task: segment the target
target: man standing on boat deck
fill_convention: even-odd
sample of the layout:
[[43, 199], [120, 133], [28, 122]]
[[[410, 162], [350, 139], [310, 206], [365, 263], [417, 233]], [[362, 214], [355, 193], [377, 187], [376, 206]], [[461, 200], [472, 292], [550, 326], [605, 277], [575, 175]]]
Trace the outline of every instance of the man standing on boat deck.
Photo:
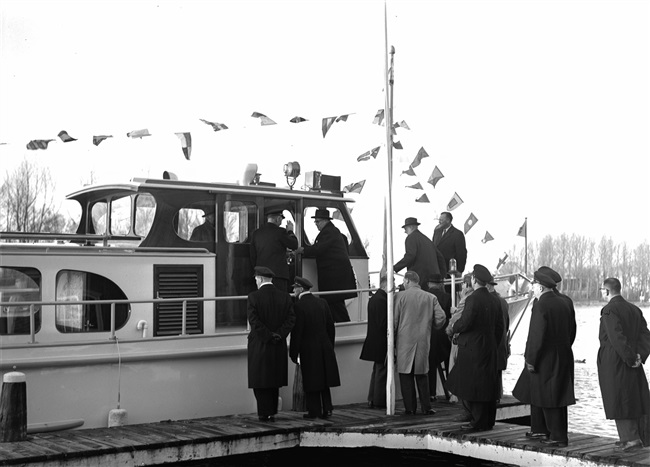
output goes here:
[[600, 344], [597, 360], [599, 381], [606, 418], [615, 420], [620, 440], [615, 449], [622, 451], [634, 450], [650, 444], [650, 433], [644, 433], [646, 439], [642, 440], [643, 429], [640, 430], [643, 418], [650, 416], [650, 393], [646, 376], [642, 365], [650, 355], [650, 332], [641, 310], [621, 297], [621, 282], [615, 278], [606, 278], [602, 285], [601, 291], [603, 299], [609, 303], [601, 311], [599, 336]]
[[366, 361], [372, 361], [373, 365], [368, 392], [368, 407], [373, 408], [386, 408], [387, 358], [387, 333], [388, 329], [387, 314], [387, 304], [388, 298], [386, 290], [387, 286], [387, 277], [383, 269], [380, 276], [380, 289], [368, 299], [368, 313], [367, 334], [361, 352], [360, 359]]
[[452, 329], [454, 333], [459, 333], [457, 338], [458, 350], [457, 361], [450, 373], [447, 380], [448, 389], [460, 399], [471, 417], [469, 424], [463, 425], [461, 429], [475, 431], [491, 430], [495, 424], [496, 410], [496, 402], [498, 398], [497, 375], [497, 346], [502, 337], [504, 324], [499, 301], [487, 291], [486, 285], [494, 279], [484, 265], [476, 264], [471, 275], [473, 291], [466, 299], [461, 317], [454, 323]]
[[438, 368], [443, 361], [447, 369], [451, 350], [451, 342], [448, 338], [445, 329], [448, 322], [451, 316], [451, 296], [445, 290], [443, 277], [439, 274], [433, 274], [428, 277], [427, 283], [428, 287], [428, 292], [435, 295], [446, 316], [445, 323], [441, 329], [432, 330], [431, 337], [431, 346], [429, 354], [429, 374], [428, 372], [430, 391], [432, 395], [432, 399], [436, 399], [437, 392]]
[[269, 268], [257, 266], [254, 273], [258, 290], [249, 294], [247, 311], [250, 330], [248, 337], [248, 387], [253, 389], [257, 404], [257, 410], [260, 421], [275, 421], [274, 416], [277, 412], [279, 388], [288, 384], [288, 370], [286, 338], [294, 326], [295, 322], [295, 315], [291, 296], [286, 292], [281, 291], [274, 286], [272, 282], [274, 274]]
[[432, 330], [443, 328], [446, 319], [446, 315], [435, 296], [421, 289], [419, 275], [413, 271], [407, 271], [404, 277], [404, 291], [397, 294], [395, 298], [394, 320], [395, 338], [395, 346], [397, 362], [396, 369], [399, 374], [400, 384], [406, 414], [415, 414], [417, 409], [416, 384], [419, 395], [422, 412], [427, 415], [436, 413], [431, 409], [430, 392], [428, 376], [429, 368], [429, 353]]
[[280, 226], [284, 218], [282, 209], [275, 209], [267, 212], [265, 224], [251, 234], [250, 257], [253, 267], [258, 266], [263, 266], [272, 270], [276, 274], [272, 282], [282, 291], [289, 292], [289, 268], [287, 262], [287, 249], [294, 250], [298, 247], [298, 241], [293, 231], [293, 224], [288, 222], [286, 229]]
[[213, 243], [215, 240], [215, 215], [214, 211], [209, 211], [211, 212], [206, 212], [203, 216], [205, 220], [204, 223], [194, 228], [191, 234], [190, 241], [195, 242], [209, 242]]
[[311, 282], [296, 275], [293, 287], [298, 299], [295, 303], [296, 324], [291, 334], [290, 351], [290, 357], [294, 363], [300, 362], [306, 401], [307, 413], [302, 417], [309, 419], [321, 418], [325, 419], [332, 415], [333, 407], [330, 388], [340, 386], [340, 379], [334, 346], [335, 336], [335, 325], [328, 305], [326, 301], [313, 295], [310, 290], [313, 286]]
[[403, 258], [395, 264], [393, 269], [396, 273], [405, 268], [409, 271], [416, 272], [421, 281], [420, 285], [423, 290], [426, 290], [427, 284], [427, 279], [430, 275], [435, 273], [440, 274], [436, 249], [432, 242], [423, 234], [418, 229], [419, 223], [416, 218], [410, 217], [405, 219], [405, 223], [402, 227], [407, 235], [405, 242], [405, 253]]
[[[315, 257], [318, 276], [318, 291], [346, 290], [356, 289], [356, 280], [349, 257], [347, 241], [345, 237], [333, 223], [328, 210], [320, 207], [312, 217], [319, 231], [313, 245], [299, 248], [295, 251], [309, 257]], [[335, 322], [348, 322], [350, 319], [344, 299], [355, 298], [357, 293], [352, 292], [321, 296], [328, 302]]]
[[453, 215], [449, 212], [441, 212], [439, 219], [439, 223], [434, 230], [432, 241], [437, 249], [442, 253], [447, 267], [451, 258], [456, 260], [456, 268], [459, 273], [463, 272], [466, 264], [467, 252], [464, 233], [452, 225]]
[[522, 402], [531, 404], [531, 431], [526, 433], [526, 437], [538, 439], [547, 446], [564, 447], [568, 445], [568, 406], [575, 404], [574, 383], [574, 360], [572, 347], [576, 334], [576, 326], [575, 315], [569, 302], [566, 298], [555, 293], [556, 282], [546, 273], [538, 270], [534, 274], [532, 289], [536, 299], [532, 306], [528, 337], [525, 350], [525, 366], [513, 390], [513, 396]]

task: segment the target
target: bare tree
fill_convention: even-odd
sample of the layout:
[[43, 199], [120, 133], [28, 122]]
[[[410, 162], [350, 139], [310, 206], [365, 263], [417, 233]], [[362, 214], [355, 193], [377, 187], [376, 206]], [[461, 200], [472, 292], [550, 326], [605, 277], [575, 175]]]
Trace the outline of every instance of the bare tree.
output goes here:
[[65, 222], [63, 216], [57, 213], [54, 208], [53, 196], [55, 185], [47, 168], [39, 168], [36, 164], [25, 159], [13, 173], [7, 172], [0, 190], [0, 208], [3, 214], [3, 221], [2, 230], [25, 232], [56, 232], [61, 230]]

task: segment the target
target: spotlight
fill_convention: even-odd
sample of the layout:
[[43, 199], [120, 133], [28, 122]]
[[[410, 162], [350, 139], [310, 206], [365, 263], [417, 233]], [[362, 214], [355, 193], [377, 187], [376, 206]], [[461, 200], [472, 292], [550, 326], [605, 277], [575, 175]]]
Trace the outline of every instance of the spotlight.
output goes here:
[[290, 162], [284, 165], [284, 175], [291, 190], [295, 184], [297, 178], [300, 174], [300, 164], [295, 161], [294, 162]]

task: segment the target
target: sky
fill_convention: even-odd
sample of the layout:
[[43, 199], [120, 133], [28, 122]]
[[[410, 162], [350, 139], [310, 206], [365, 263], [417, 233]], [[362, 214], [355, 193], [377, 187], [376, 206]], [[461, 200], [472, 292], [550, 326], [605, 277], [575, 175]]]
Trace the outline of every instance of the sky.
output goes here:
[[[479, 261], [493, 271], [504, 252], [525, 246], [517, 232], [527, 218], [529, 242], [536, 242], [548, 235], [575, 234], [599, 241], [604, 235], [632, 247], [650, 239], [650, 5], [648, 1], [491, 1], [194, 1], [63, 1], [0, 0], [0, 169], [4, 174], [26, 158], [52, 171], [61, 201], [92, 177], [100, 183], [124, 182], [136, 176], [158, 178], [167, 170], [186, 180], [236, 182], [248, 163], [256, 163], [263, 180], [285, 186], [283, 164], [297, 160], [303, 170], [341, 176], [343, 186], [366, 179], [363, 192], [347, 195], [356, 201], [352, 213], [361, 236], [369, 241], [373, 265], [381, 254], [383, 199], [386, 188], [386, 128], [372, 123], [377, 111], [385, 107], [385, 4], [387, 12], [388, 45], [394, 47], [394, 121], [407, 123], [409, 130], [398, 128], [396, 138], [404, 149], [393, 151], [393, 225], [395, 261], [403, 255], [403, 219], [417, 216], [424, 234], [431, 236], [439, 215], [456, 192], [464, 202], [452, 212], [458, 229], [472, 213], [479, 220], [466, 235], [470, 265]], [[176, 132], [192, 133], [191, 160], [184, 158]], [[323, 138], [321, 118], [348, 115], [347, 121], [334, 123]], [[410, 176], [403, 174], [422, 147], [428, 155]], [[54, 138], [47, 150], [26, 150], [29, 140]], [[380, 145], [378, 158], [358, 163], [357, 156]], [[435, 166], [445, 175], [434, 187], [426, 182]], [[264, 113], [278, 125], [261, 126], [252, 112]], [[147, 128], [152, 137], [129, 139], [125, 133]], [[198, 119], [226, 124], [230, 129], [216, 132]], [[64, 143], [56, 136], [63, 129], [78, 141]], [[92, 135], [114, 135], [95, 147]], [[298, 124], [288, 122], [297, 115], [309, 120]], [[425, 192], [431, 203], [414, 202]], [[481, 243], [487, 230], [495, 240]], [[424, 190], [406, 188], [420, 182]]]

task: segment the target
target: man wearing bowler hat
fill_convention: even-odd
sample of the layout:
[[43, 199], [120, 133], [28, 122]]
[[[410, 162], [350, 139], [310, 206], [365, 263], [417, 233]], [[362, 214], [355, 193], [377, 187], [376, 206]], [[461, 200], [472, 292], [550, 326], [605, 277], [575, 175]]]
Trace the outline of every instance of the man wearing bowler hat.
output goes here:
[[396, 273], [405, 268], [409, 271], [413, 271], [417, 273], [420, 279], [420, 285], [423, 290], [427, 290], [427, 278], [434, 273], [441, 274], [438, 264], [436, 250], [431, 240], [419, 231], [418, 227], [420, 224], [415, 217], [408, 217], [402, 227], [407, 235], [405, 242], [405, 253], [403, 258], [394, 265], [394, 271]]
[[[356, 281], [348, 253], [348, 246], [345, 237], [331, 221], [332, 219], [327, 208], [319, 208], [312, 217], [319, 231], [313, 245], [297, 248], [296, 253], [303, 253], [307, 257], [315, 257], [318, 276], [318, 291], [346, 290], [356, 289]], [[335, 322], [345, 322], [350, 320], [344, 299], [355, 298], [357, 293], [349, 292], [331, 295], [322, 295], [328, 303]]]
[[271, 283], [274, 276], [273, 271], [266, 267], [254, 267], [254, 275], [258, 290], [251, 292], [248, 296], [248, 304], [247, 309], [250, 326], [247, 349], [248, 355], [248, 387], [252, 388], [257, 402], [257, 410], [260, 421], [274, 422], [277, 411], [279, 388], [288, 384], [288, 371], [286, 338], [294, 326], [295, 318], [293, 303], [291, 296], [286, 292], [281, 291]]
[[494, 279], [485, 266], [476, 263], [471, 278], [474, 291], [467, 297], [461, 317], [453, 325], [453, 332], [458, 334], [458, 353], [457, 360], [447, 379], [448, 390], [461, 399], [470, 416], [470, 423], [461, 427], [465, 430], [476, 431], [491, 430], [495, 424], [496, 402], [499, 397], [497, 379], [497, 346], [502, 337], [504, 324], [498, 299], [487, 290], [486, 285]]
[[568, 406], [575, 404], [574, 383], [574, 360], [572, 348], [576, 333], [575, 316], [567, 299], [553, 292], [557, 282], [544, 272], [538, 270], [534, 274], [532, 289], [536, 299], [531, 312], [530, 325], [525, 351], [525, 366], [513, 390], [513, 396], [523, 402], [531, 405], [531, 431], [526, 433], [527, 437], [540, 440], [542, 444], [554, 447], [564, 447], [568, 445]]

